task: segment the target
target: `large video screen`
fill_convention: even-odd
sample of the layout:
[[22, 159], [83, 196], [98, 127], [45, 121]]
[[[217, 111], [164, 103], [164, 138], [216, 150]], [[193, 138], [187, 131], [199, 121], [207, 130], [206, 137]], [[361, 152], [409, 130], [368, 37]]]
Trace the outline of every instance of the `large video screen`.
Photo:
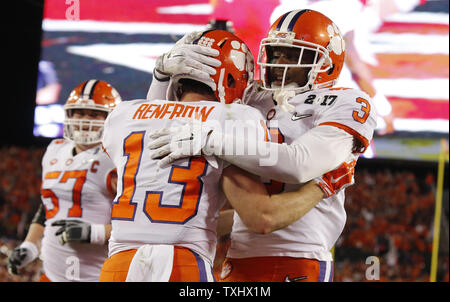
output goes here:
[[[46, 137], [62, 137], [64, 114], [63, 106], [72, 89], [87, 79], [104, 80], [112, 84], [119, 92], [123, 100], [145, 98], [152, 79], [152, 72], [157, 57], [168, 50], [186, 33], [196, 30], [203, 30], [211, 20], [230, 20], [236, 34], [245, 40], [256, 58], [260, 40], [264, 38], [270, 25], [278, 16], [287, 11], [302, 8], [311, 8], [323, 12], [335, 22], [342, 32], [353, 38], [354, 48], [350, 57], [359, 59], [347, 61], [338, 86], [358, 87], [373, 95], [380, 112], [373, 148], [365, 156], [377, 156], [376, 148], [379, 141], [378, 155], [386, 146], [394, 156], [404, 151], [392, 148], [391, 140], [396, 138], [396, 134], [409, 134], [417, 139], [417, 133], [429, 135], [448, 136], [449, 124], [449, 24], [448, 1], [419, 1], [409, 0], [399, 1], [321, 0], [317, 1], [295, 0], [259, 0], [257, 6], [253, 0], [94, 0], [87, 1], [71, 0], [46, 0], [44, 10], [42, 48], [37, 89], [34, 135]], [[434, 142], [425, 146], [425, 152], [435, 152], [439, 144]], [[394, 7], [385, 3], [401, 3], [403, 7]]]

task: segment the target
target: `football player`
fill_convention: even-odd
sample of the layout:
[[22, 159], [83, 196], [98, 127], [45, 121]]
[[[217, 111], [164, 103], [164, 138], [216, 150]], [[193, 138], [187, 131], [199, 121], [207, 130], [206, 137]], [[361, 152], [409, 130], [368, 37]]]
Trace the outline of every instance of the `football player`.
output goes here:
[[378, 123], [377, 132], [379, 135], [391, 133], [395, 131], [394, 124], [395, 115], [392, 106], [380, 87], [375, 87], [374, 82], [374, 75], [371, 68], [380, 64], [374, 51], [369, 42], [371, 36], [378, 31], [383, 23], [390, 17], [395, 14], [408, 12], [425, 3], [427, 0], [372, 0], [368, 1], [354, 0], [347, 1], [331, 0], [281, 0], [278, 5], [274, 10], [270, 18], [272, 22], [284, 13], [300, 7], [312, 9], [320, 12], [324, 14], [334, 21], [339, 27], [346, 42], [346, 54], [345, 63], [341, 73], [338, 85], [359, 88], [368, 94], [377, 108], [378, 118]]
[[20, 269], [40, 256], [43, 262], [43, 274], [40, 280], [53, 282], [76, 281], [93, 282], [98, 281], [101, 267], [107, 256], [107, 242], [111, 228], [110, 220], [112, 199], [115, 195], [117, 178], [115, 167], [101, 147], [101, 138], [103, 133], [104, 121], [108, 115], [121, 100], [119, 93], [107, 82], [93, 79], [84, 82], [76, 87], [70, 94], [64, 107], [66, 116], [64, 122], [64, 139], [55, 139], [49, 144], [42, 160], [42, 183], [41, 192], [42, 204], [33, 219], [24, 242], [12, 252], [8, 259], [8, 271], [13, 274], [18, 274]]
[[[150, 157], [147, 145], [164, 143], [148, 135], [152, 131], [180, 125], [180, 118], [188, 119], [188, 124], [200, 131], [210, 131], [213, 126], [227, 129], [229, 123], [237, 129], [246, 129], [258, 139], [263, 140], [267, 136], [261, 114], [257, 109], [241, 104], [243, 92], [253, 83], [253, 59], [245, 43], [230, 32], [219, 30], [202, 32], [191, 44], [195, 46], [208, 46], [217, 56], [220, 66], [215, 69], [214, 76], [201, 80], [191, 80], [192, 75], [184, 74], [172, 78], [170, 89], [176, 101], [158, 100], [134, 100], [120, 103], [106, 120], [103, 145], [117, 167], [118, 179], [118, 193], [112, 207], [112, 232], [109, 244], [109, 256], [102, 268], [100, 281], [156, 281], [160, 282], [215, 281], [212, 267], [217, 241], [216, 232], [219, 213], [225, 202], [224, 191], [235, 191], [230, 196], [230, 202], [252, 231], [263, 233], [283, 227], [301, 216], [325, 196], [322, 189], [313, 182], [284, 195], [269, 195], [260, 179], [213, 157], [196, 157], [184, 158], [167, 167], [159, 168], [157, 160]], [[183, 127], [176, 135], [184, 142], [191, 138], [191, 127]], [[240, 195], [237, 203], [234, 195]], [[213, 90], [211, 84], [218, 88]]]
[[[331, 281], [333, 277], [333, 259], [330, 251], [344, 228], [346, 217], [344, 206], [345, 193], [342, 186], [339, 192], [331, 189], [330, 185], [352, 178], [357, 159], [369, 144], [376, 126], [376, 111], [369, 96], [358, 90], [334, 87], [343, 65], [345, 54], [345, 44], [338, 28], [327, 16], [312, 10], [295, 10], [283, 14], [272, 24], [267, 37], [261, 41], [258, 64], [261, 69], [262, 83], [246, 94], [248, 104], [259, 109], [266, 118], [273, 137], [271, 142], [259, 142], [214, 130], [207, 133], [192, 132], [192, 143], [209, 141], [187, 155], [213, 154], [226, 161], [256, 175], [265, 176], [270, 175], [271, 181], [266, 182], [271, 193], [288, 192], [296, 189], [302, 183], [315, 179], [328, 195], [305, 215], [287, 227], [265, 235], [251, 233], [239, 215], [235, 215], [228, 257], [223, 266], [221, 279], [225, 281]], [[261, 158], [257, 155], [239, 156], [225, 152], [223, 148], [233, 142], [244, 148], [256, 144], [263, 144], [269, 153], [276, 154], [278, 159], [273, 166], [260, 165]], [[176, 137], [170, 134], [159, 138], [168, 144], [161, 146], [150, 146], [153, 150], [153, 157], [167, 156], [159, 163], [163, 166], [187, 154], [179, 150]], [[336, 174], [325, 180], [316, 177], [340, 166], [350, 171], [341, 178]], [[155, 90], [150, 89], [154, 94], [165, 85], [155, 80]], [[177, 132], [176, 128], [164, 133]], [[208, 72], [207, 68], [199, 68], [204, 72]], [[215, 146], [209, 142], [218, 142]]]

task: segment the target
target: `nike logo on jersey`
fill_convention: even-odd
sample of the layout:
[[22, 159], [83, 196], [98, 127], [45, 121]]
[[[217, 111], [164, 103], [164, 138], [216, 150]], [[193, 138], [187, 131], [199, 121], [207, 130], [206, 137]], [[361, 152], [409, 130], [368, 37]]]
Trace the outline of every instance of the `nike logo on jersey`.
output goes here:
[[300, 119], [307, 118], [312, 116], [312, 114], [298, 114], [296, 111], [291, 118], [292, 121], [295, 121]]
[[293, 278], [289, 278], [289, 276], [286, 276], [284, 280], [284, 282], [295, 282], [309, 278], [306, 276], [297, 277]]

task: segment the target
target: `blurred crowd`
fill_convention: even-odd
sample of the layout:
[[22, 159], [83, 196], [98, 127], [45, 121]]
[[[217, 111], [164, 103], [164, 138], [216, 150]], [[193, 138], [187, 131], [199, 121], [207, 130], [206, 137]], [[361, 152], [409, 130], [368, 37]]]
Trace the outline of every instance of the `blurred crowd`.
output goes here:
[[38, 207], [40, 203], [41, 169], [41, 160], [44, 153], [45, 149], [41, 148], [34, 148], [28, 149], [12, 146], [14, 147], [4, 147], [0, 148], [0, 155], [2, 159], [0, 163], [0, 237], [4, 237], [12, 239], [19, 238], [24, 238], [26, 231], [25, 229]]
[[28, 229], [29, 224], [40, 203], [41, 169], [41, 161], [45, 148], [23, 148], [22, 147], [0, 147], [0, 155], [2, 159], [0, 162], [0, 282], [9, 281], [38, 281], [40, 276], [41, 261], [37, 260], [28, 266], [22, 272], [20, 276], [11, 276], [7, 271], [6, 266], [7, 256], [13, 248], [20, 244], [25, 237]]
[[[373, 262], [366, 263], [367, 259], [377, 258], [380, 269], [378, 273], [379, 281], [429, 281], [433, 233], [433, 226], [436, 183], [434, 173], [415, 173], [406, 169], [402, 171], [390, 169], [371, 171], [357, 167], [355, 178], [356, 184], [346, 190], [347, 222], [342, 235], [335, 246], [335, 281], [341, 282], [356, 281], [368, 281], [367, 270]], [[41, 261], [36, 260], [24, 270], [20, 276], [10, 276], [6, 270], [6, 262], [8, 253], [25, 238], [28, 226], [40, 202], [41, 170], [41, 161], [45, 148], [1, 147], [0, 152], [1, 159], [0, 164], [0, 281], [37, 281], [40, 275]], [[448, 238], [441, 241], [437, 280], [449, 282], [448, 215], [444, 210], [443, 219], [444, 228], [441, 227], [441, 237]]]
[[[373, 256], [377, 257], [380, 266], [379, 281], [428, 281], [430, 272], [436, 189], [435, 175], [430, 172], [425, 174], [416, 174], [406, 169], [402, 171], [393, 171], [388, 169], [375, 171], [357, 170], [355, 177], [356, 185], [347, 189], [345, 202], [347, 214], [347, 221], [342, 235], [336, 245], [336, 268], [335, 281], [367, 281], [366, 270], [373, 262], [365, 260]], [[441, 238], [447, 238], [441, 241], [437, 281], [449, 281], [448, 265], [448, 213], [443, 213], [441, 227]]]

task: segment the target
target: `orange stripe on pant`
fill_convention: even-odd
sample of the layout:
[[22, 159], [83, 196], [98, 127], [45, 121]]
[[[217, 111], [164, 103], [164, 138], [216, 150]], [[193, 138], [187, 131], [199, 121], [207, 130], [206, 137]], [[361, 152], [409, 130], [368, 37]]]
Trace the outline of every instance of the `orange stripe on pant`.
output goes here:
[[330, 282], [333, 278], [333, 265], [331, 261], [320, 261], [313, 259], [285, 257], [255, 257], [253, 258], [233, 259], [227, 258], [222, 266], [222, 272], [217, 282]]
[[44, 274], [42, 274], [39, 280], [39, 282], [53, 282]]
[[[207, 278], [206, 275], [212, 275], [212, 269], [209, 263], [203, 261], [199, 255], [188, 249], [183, 247], [174, 247], [174, 256], [173, 267], [169, 282], [206, 282]], [[137, 250], [135, 248], [117, 253], [106, 259], [102, 267], [99, 282], [125, 282], [130, 264]]]

